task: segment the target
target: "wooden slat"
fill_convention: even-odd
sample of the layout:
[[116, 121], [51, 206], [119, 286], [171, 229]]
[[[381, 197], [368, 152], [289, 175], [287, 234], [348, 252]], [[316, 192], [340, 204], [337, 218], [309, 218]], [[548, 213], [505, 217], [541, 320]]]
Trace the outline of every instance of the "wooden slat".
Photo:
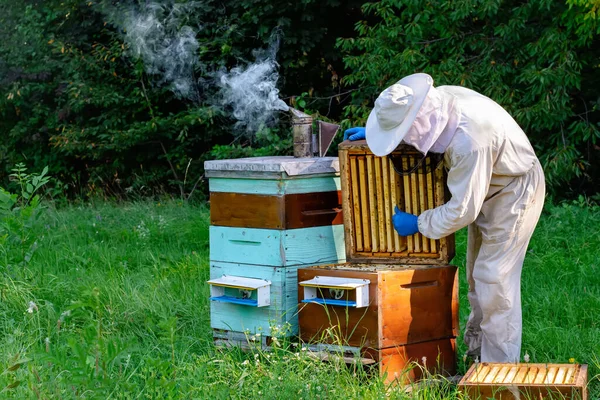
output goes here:
[[[431, 159], [428, 157], [426, 160], [426, 168], [427, 172], [426, 176], [427, 186], [427, 201], [428, 209], [432, 209], [435, 208], [434, 194], [433, 185], [433, 173], [434, 173], [431, 169]], [[430, 250], [433, 254], [437, 252], [437, 241], [433, 239], [430, 239]]]
[[[419, 214], [428, 209], [426, 194], [427, 192], [427, 185], [426, 172], [425, 165], [420, 165], [422, 166], [418, 169], [422, 172], [417, 174], [419, 185], [419, 201], [420, 209]], [[430, 240], [421, 234], [419, 234], [422, 244], [422, 248], [423, 252], [430, 253]]]
[[374, 157], [375, 165], [375, 171], [376, 189], [377, 187], [376, 195], [377, 199], [376, 199], [378, 211], [379, 244], [381, 251], [385, 250], [386, 246], [386, 242], [385, 223], [384, 219], [385, 217], [384, 207], [383, 192], [383, 183], [381, 173], [381, 157]]
[[[400, 210], [403, 206], [405, 204], [404, 199], [404, 191], [402, 177], [398, 173], [394, 172], [394, 176], [395, 180], [397, 195], [397, 204]], [[405, 237], [401, 237], [396, 233], [400, 241], [401, 251], [407, 250], [407, 240]]]
[[351, 357], [322, 351], [320, 352], [309, 352], [308, 356], [315, 359], [326, 362], [332, 361], [333, 362], [337, 362], [342, 361], [347, 364], [356, 364], [369, 365], [374, 364], [377, 362], [371, 358], [355, 357]]
[[490, 371], [490, 367], [488, 365], [480, 364], [477, 367], [477, 372], [473, 378], [472, 381], [474, 383], [479, 383], [483, 382]]
[[[413, 207], [412, 214], [417, 215], [420, 213], [419, 206], [418, 197], [419, 187], [417, 181], [417, 173], [413, 172], [410, 176], [412, 189], [411, 196], [411, 203]], [[414, 247], [414, 251], [418, 253], [422, 251], [421, 244], [421, 235], [416, 234], [413, 235]], [[409, 166], [412, 168], [415, 164], [415, 157], [410, 156], [409, 159]]]
[[539, 384], [543, 383], [548, 371], [547, 368], [543, 367], [540, 367], [534, 381], [532, 382], [535, 384]]
[[[211, 193], [216, 192], [237, 193], [279, 196], [277, 195], [321, 192], [337, 191], [341, 190], [341, 181], [339, 176], [323, 177], [315, 177], [310, 175], [305, 178], [285, 179], [252, 179], [248, 177], [214, 178], [209, 179], [209, 190]], [[340, 156], [340, 164], [342, 158]]]
[[[412, 213], [411, 200], [411, 192], [410, 179], [408, 175], [403, 176], [404, 185], [405, 213]], [[414, 250], [413, 236], [406, 236], [407, 244], [407, 249], [409, 253], [412, 253]], [[404, 171], [408, 170], [408, 156], [402, 156], [402, 166]]]
[[548, 367], [548, 372], [544, 380], [544, 383], [547, 384], [553, 384], [557, 372], [557, 368], [555, 367], [550, 367], [549, 369]]
[[385, 215], [386, 241], [386, 247], [388, 252], [393, 252], [394, 248], [393, 235], [394, 229], [392, 225], [392, 207], [390, 202], [391, 198], [391, 192], [389, 174], [388, 168], [389, 164], [387, 158], [381, 158], [382, 170], [382, 179], [384, 202], [381, 203], [384, 207]]
[[377, 226], [377, 204], [375, 198], [375, 181], [373, 163], [373, 156], [367, 154], [366, 158], [367, 164], [367, 169], [369, 189], [369, 207], [370, 231], [372, 247], [372, 252], [377, 252], [380, 250], [379, 248], [378, 229], [374, 228]]
[[491, 369], [491, 370], [484, 380], [483, 383], [492, 383], [496, 376], [500, 370], [500, 367], [498, 366], [493, 366]]
[[567, 384], [571, 384], [574, 378], [575, 374], [574, 375], [575, 370], [574, 366], [573, 368], [569, 368], [566, 373], [566, 375], [564, 379], [564, 383]]
[[502, 366], [500, 370], [496, 376], [493, 381], [493, 383], [504, 383], [507, 375], [511, 368], [508, 366]]
[[564, 382], [567, 370], [567, 368], [565, 367], [559, 367], [554, 381], [555, 384], [563, 384]]
[[355, 157], [351, 157], [350, 161], [350, 165], [352, 184], [352, 199], [354, 216], [353, 220], [354, 224], [354, 234], [356, 241], [356, 251], [363, 251], [362, 228], [360, 206], [360, 198], [358, 180], [358, 170], [357, 161]]
[[360, 185], [359, 194], [361, 201], [361, 212], [363, 232], [362, 239], [363, 241], [364, 251], [370, 251], [371, 247], [369, 232], [370, 226], [369, 228], [368, 207], [368, 194], [369, 188], [367, 187], [366, 178], [367, 171], [365, 167], [365, 157], [358, 157], [358, 170]]
[[[391, 212], [394, 213], [394, 209], [399, 203], [397, 193], [398, 195], [398, 176], [395, 172], [391, 159], [388, 159], [388, 166], [390, 182], [391, 208]], [[392, 231], [394, 247], [394, 252], [401, 252], [400, 241], [400, 237], [395, 230], [392, 224]]]
[[216, 226], [271, 229], [293, 229], [313, 227], [318, 226], [335, 225], [343, 223], [341, 204], [341, 192], [328, 192], [293, 194], [281, 196], [268, 196], [248, 194], [217, 192], [211, 194], [211, 225]]
[[[534, 382], [538, 372], [538, 368], [536, 367], [531, 367], [527, 370], [527, 374], [521, 379], [517, 379], [520, 377], [518, 375], [516, 380], [515, 378], [515, 383], [525, 383], [530, 384]], [[526, 368], [528, 367], [523, 367]]]
[[507, 385], [508, 384], [512, 383], [515, 379], [519, 370], [520, 369], [516, 366], [512, 366], [504, 379], [504, 381]]
[[[516, 388], [522, 393], [522, 397], [535, 399], [550, 398], [570, 398], [587, 399], [587, 365], [549, 364], [522, 364], [500, 363], [490, 363], [486, 364], [489, 369], [485, 377], [479, 376], [474, 379], [478, 366], [472, 366], [458, 385], [458, 389], [468, 398], [513, 398], [511, 387]], [[572, 383], [566, 378], [570, 371]], [[494, 379], [494, 369], [500, 368]], [[505, 378], [501, 376], [506, 372]]]
[[349, 259], [356, 254], [356, 246], [354, 228], [354, 220], [355, 214], [353, 210], [353, 200], [351, 188], [353, 184], [351, 179], [350, 168], [350, 159], [347, 150], [339, 150], [339, 156], [342, 200], [344, 227], [344, 238], [346, 255]]
[[443, 165], [439, 165], [434, 171], [434, 191], [435, 207], [442, 206], [445, 202], [445, 194]]

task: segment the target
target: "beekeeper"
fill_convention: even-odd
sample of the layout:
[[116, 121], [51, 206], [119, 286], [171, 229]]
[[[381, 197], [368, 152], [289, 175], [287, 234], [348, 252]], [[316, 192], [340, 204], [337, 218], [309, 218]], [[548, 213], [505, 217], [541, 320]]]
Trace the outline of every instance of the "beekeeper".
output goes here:
[[419, 232], [430, 239], [440, 239], [468, 225], [467, 274], [471, 310], [464, 337], [470, 357], [479, 357], [481, 362], [517, 362], [520, 358], [522, 326], [520, 277], [527, 247], [541, 213], [545, 195], [545, 182], [542, 168], [526, 135], [512, 117], [499, 105], [489, 98], [467, 88], [455, 86], [433, 87], [433, 79], [427, 74], [418, 73], [404, 78], [381, 93], [376, 101], [365, 128], [352, 128], [346, 131], [345, 138], [352, 140], [366, 139], [369, 148], [376, 156], [387, 156], [402, 142], [412, 145], [424, 155], [428, 153], [444, 153], [444, 164], [448, 171], [447, 184], [452, 198], [445, 204], [415, 216], [396, 209], [393, 219], [394, 228], [403, 237]]

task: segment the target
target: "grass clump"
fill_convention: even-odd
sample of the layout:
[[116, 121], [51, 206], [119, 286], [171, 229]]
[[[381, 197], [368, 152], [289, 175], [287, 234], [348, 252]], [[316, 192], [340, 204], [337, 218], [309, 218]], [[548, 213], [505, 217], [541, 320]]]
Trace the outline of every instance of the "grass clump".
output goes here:
[[[335, 361], [327, 363], [316, 361], [299, 345], [283, 340], [269, 352], [257, 348], [245, 353], [237, 349], [223, 350], [214, 347], [210, 326], [208, 296], [208, 209], [171, 201], [164, 203], [141, 202], [118, 205], [105, 203], [47, 210], [36, 227], [38, 248], [29, 261], [19, 268], [0, 267], [0, 398], [47, 398], [124, 399], [153, 398], [314, 399], [461, 398], [454, 385], [419, 387], [408, 393], [399, 387], [386, 387], [381, 379], [361, 368]], [[524, 353], [529, 353], [532, 362], [577, 362], [590, 364], [590, 398], [600, 396], [598, 381], [600, 348], [600, 265], [596, 252], [600, 245], [600, 209], [579, 204], [547, 207], [530, 247], [523, 274]], [[468, 312], [464, 272], [461, 268], [461, 323], [465, 323]], [[465, 235], [460, 232], [455, 265], [464, 266]], [[459, 338], [459, 360], [465, 349]], [[464, 373], [467, 366], [459, 362], [459, 370]]]

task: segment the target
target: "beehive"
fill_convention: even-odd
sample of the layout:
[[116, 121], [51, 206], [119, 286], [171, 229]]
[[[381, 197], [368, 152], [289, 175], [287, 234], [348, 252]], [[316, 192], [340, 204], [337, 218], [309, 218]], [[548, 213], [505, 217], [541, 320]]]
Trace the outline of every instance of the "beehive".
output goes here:
[[306, 266], [345, 261], [338, 159], [334, 157], [298, 159], [291, 157], [256, 157], [243, 159], [210, 161], [205, 163], [206, 175], [209, 179], [211, 218], [210, 245], [211, 324], [216, 340], [241, 341], [251, 334], [261, 333], [263, 339], [271, 336], [271, 327], [290, 325], [286, 335], [297, 335], [297, 269]]
[[521, 395], [525, 398], [539, 399], [550, 398], [587, 399], [587, 365], [569, 364], [521, 364], [499, 363], [479, 363], [471, 366], [458, 385], [459, 390], [466, 394], [471, 398], [516, 399]]
[[431, 154], [425, 157], [411, 146], [401, 145], [387, 157], [377, 157], [372, 154], [365, 141], [346, 142], [340, 144], [339, 151], [346, 247], [346, 258], [350, 262], [418, 264], [447, 263], [454, 257], [454, 235], [438, 240], [429, 239], [418, 233], [408, 237], [400, 237], [394, 229], [392, 222], [395, 206], [405, 212], [417, 215], [424, 211], [444, 204], [449, 195], [445, 183], [445, 170], [441, 161], [441, 157]]
[[[347, 263], [298, 269], [300, 338], [314, 346], [341, 346], [359, 355], [362, 361], [375, 363], [389, 381], [399, 379], [404, 382], [419, 378], [424, 368], [433, 373], [454, 374], [456, 369], [455, 339], [458, 332], [458, 287], [457, 268], [448, 264], [454, 255], [454, 236], [432, 241], [419, 234], [404, 238], [397, 234], [391, 222], [395, 207], [415, 215], [444, 204], [448, 196], [441, 156], [430, 155], [425, 158], [411, 146], [400, 145], [389, 157], [375, 157], [364, 141], [340, 143], [339, 150]], [[421, 363], [428, 359], [423, 368], [406, 368], [413, 363]]]

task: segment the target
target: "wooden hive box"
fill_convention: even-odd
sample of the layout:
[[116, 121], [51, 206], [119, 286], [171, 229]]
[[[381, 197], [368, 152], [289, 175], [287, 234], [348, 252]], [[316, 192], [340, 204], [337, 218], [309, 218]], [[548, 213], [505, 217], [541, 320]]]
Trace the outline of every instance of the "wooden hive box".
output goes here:
[[286, 335], [297, 335], [297, 268], [307, 266], [341, 261], [345, 260], [339, 169], [337, 157], [299, 159], [291, 157], [255, 157], [242, 159], [207, 161], [204, 167], [209, 180], [211, 217], [210, 242], [211, 325], [217, 340], [241, 341], [249, 334], [261, 333], [264, 338], [270, 336], [272, 327], [290, 325]]
[[541, 399], [549, 398], [556, 399], [587, 399], [587, 365], [569, 364], [522, 364], [500, 363], [479, 363], [471, 366], [458, 385], [459, 390], [471, 398], [515, 399], [520, 398]]
[[428, 155], [422, 162], [423, 155], [409, 145], [401, 145], [387, 157], [378, 157], [372, 154], [365, 141], [345, 141], [339, 145], [339, 151], [346, 248], [346, 259], [350, 262], [417, 264], [448, 263], [454, 256], [454, 235], [438, 240], [428, 239], [419, 234], [404, 238], [399, 236], [393, 228], [392, 221], [395, 206], [408, 213], [419, 215], [422, 211], [442, 205], [448, 199], [448, 192], [445, 183], [445, 171], [439, 155]]
[[[458, 330], [458, 287], [457, 268], [453, 266], [429, 266], [421, 265], [403, 268], [380, 264], [342, 264], [298, 269], [298, 292], [300, 336], [303, 341], [382, 349], [444, 338], [455, 338]], [[365, 281], [367, 290], [366, 306], [356, 304], [357, 290], [351, 287], [356, 281]], [[317, 288], [317, 298], [305, 295], [314, 291], [307, 288]], [[318, 279], [332, 278], [320, 284]]]
[[411, 364], [429, 360], [424, 366], [431, 373], [454, 374], [456, 370], [455, 338], [458, 330], [458, 289], [457, 268], [453, 266], [429, 265], [416, 265], [399, 268], [392, 264], [341, 264], [298, 269], [298, 288], [300, 338], [305, 342], [335, 353], [339, 348], [359, 355], [364, 363], [374, 362], [388, 381], [398, 380], [405, 382], [421, 378], [423, 368], [408, 368]]

